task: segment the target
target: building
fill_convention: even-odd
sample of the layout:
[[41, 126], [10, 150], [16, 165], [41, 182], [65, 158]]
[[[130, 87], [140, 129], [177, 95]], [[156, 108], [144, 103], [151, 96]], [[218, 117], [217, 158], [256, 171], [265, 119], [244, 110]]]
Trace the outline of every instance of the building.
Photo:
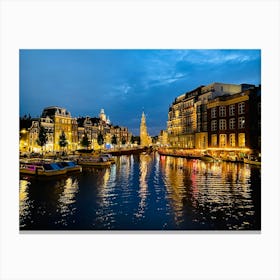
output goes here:
[[195, 148], [195, 138], [194, 138], [197, 125], [196, 107], [195, 104], [197, 100], [197, 96], [201, 93], [201, 87], [200, 87], [192, 91], [186, 93], [176, 98], [172, 105], [169, 109], [167, 125], [168, 139], [170, 145], [183, 148]]
[[168, 144], [168, 134], [166, 130], [161, 130], [159, 135], [158, 137], [158, 141], [161, 146], [167, 146]]
[[140, 145], [145, 147], [151, 145], [152, 141], [151, 137], [148, 135], [146, 123], [146, 117], [144, 113], [144, 111], [142, 114], [140, 128]]
[[228, 150], [237, 151], [241, 153], [246, 153], [248, 149], [251, 151], [261, 151], [261, 107], [261, 87], [254, 87], [235, 94], [222, 96], [221, 96], [209, 101], [207, 105], [208, 127], [208, 146], [210, 149], [221, 150]]
[[204, 150], [209, 149], [243, 149], [243, 151], [250, 150], [260, 150], [261, 137], [260, 136], [260, 124], [261, 120], [260, 109], [260, 100], [261, 86], [257, 87], [253, 85], [247, 84], [233, 85], [235, 84], [213, 83], [206, 86], [201, 86], [177, 97], [169, 108], [167, 126], [168, 144], [173, 147]]
[[[45, 152], [57, 152], [63, 150], [70, 152], [78, 149], [85, 148], [81, 144], [83, 138], [86, 134], [90, 142], [89, 149], [99, 149], [103, 147], [112, 147], [112, 142], [114, 138], [117, 141], [113, 144], [122, 145], [129, 144], [132, 135], [126, 127], [116, 126], [112, 125], [109, 119], [102, 108], [98, 117], [86, 117], [72, 118], [70, 112], [63, 108], [55, 106], [44, 108], [40, 118], [34, 119], [25, 117], [20, 120], [20, 152], [24, 153], [33, 152], [41, 152], [42, 148], [38, 144], [38, 139], [41, 127], [45, 128], [47, 141], [43, 148]], [[67, 143], [66, 147], [60, 147], [60, 138], [64, 132]], [[99, 145], [101, 143], [97, 140], [100, 134], [103, 140], [103, 144]]]
[[48, 117], [52, 120], [54, 125], [53, 138], [53, 147], [54, 151], [57, 151], [61, 150], [60, 144], [60, 140], [63, 133], [65, 134], [66, 139], [67, 143], [66, 150], [71, 150], [72, 145], [73, 147], [72, 140], [72, 120], [70, 112], [63, 108], [55, 106], [51, 106], [44, 109], [42, 113], [41, 118], [45, 118]]

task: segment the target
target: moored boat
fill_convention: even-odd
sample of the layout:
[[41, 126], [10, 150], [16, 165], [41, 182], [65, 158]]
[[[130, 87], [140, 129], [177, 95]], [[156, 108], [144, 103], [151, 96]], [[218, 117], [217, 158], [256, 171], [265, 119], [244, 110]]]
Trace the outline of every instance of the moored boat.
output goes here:
[[204, 155], [203, 155], [200, 159], [207, 162], [214, 162], [219, 161], [212, 156], [207, 154], [206, 154]]
[[69, 172], [82, 171], [82, 167], [81, 166], [76, 164], [75, 162], [71, 161], [65, 161], [61, 162], [58, 162], [59, 166], [61, 166], [61, 167], [66, 169], [68, 173]]
[[111, 154], [102, 154], [101, 157], [103, 157], [108, 158], [106, 159], [112, 163], [115, 163], [115, 160]]
[[20, 164], [20, 174], [25, 175], [31, 175], [43, 177], [47, 177], [54, 176], [63, 175], [69, 172], [76, 171], [81, 171], [81, 167], [77, 165], [73, 162], [51, 162], [47, 163], [41, 162], [43, 163], [37, 162], [26, 162]]
[[98, 157], [82, 157], [77, 160], [78, 164], [84, 166], [102, 167], [107, 167], [111, 165], [111, 162], [105, 157], [102, 156]]
[[261, 162], [260, 158], [255, 157], [251, 156], [247, 157], [249, 158], [244, 158], [244, 163], [255, 165], [261, 166]]

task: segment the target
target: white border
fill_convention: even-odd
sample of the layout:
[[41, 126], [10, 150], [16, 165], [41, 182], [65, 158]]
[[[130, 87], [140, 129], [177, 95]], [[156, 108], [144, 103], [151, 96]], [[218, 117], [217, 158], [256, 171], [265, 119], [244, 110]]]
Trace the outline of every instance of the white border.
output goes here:
[[[1, 151], [1, 197], [0, 279], [7, 279], [255, 279], [280, 279], [279, 269], [279, 185], [279, 83], [279, 2], [270, 0], [255, 1], [125, 1], [50, 1], [2, 0], [1, 5]], [[18, 196], [17, 157], [18, 133], [16, 129], [18, 124], [18, 50], [24, 48], [190, 48], [251, 48], [262, 49], [262, 108], [263, 112], [262, 135], [263, 152], [262, 181], [262, 234], [254, 234], [90, 234], [80, 235], [70, 234], [18, 234], [18, 202], [14, 199]]]

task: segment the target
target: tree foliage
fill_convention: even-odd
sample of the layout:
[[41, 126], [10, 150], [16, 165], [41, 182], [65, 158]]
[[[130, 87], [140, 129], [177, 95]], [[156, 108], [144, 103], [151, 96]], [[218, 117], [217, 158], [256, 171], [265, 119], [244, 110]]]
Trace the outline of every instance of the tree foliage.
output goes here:
[[68, 143], [67, 138], [66, 140], [66, 136], [63, 130], [59, 138], [59, 146], [62, 147], [66, 147]]
[[113, 135], [111, 142], [112, 144], [116, 145], [117, 143], [117, 139], [116, 135]]
[[47, 133], [46, 129], [42, 126], [40, 126], [39, 131], [38, 139], [37, 140], [37, 144], [42, 147], [46, 145], [44, 144], [46, 144], [48, 140]]
[[85, 133], [80, 143], [81, 143], [82, 146], [88, 148], [90, 146], [91, 142], [88, 138], [87, 134]]
[[126, 140], [125, 137], [122, 137], [122, 144], [125, 145], [126, 144]]
[[103, 145], [104, 141], [104, 138], [102, 134], [100, 133], [99, 132], [97, 139], [97, 141], [100, 146]]

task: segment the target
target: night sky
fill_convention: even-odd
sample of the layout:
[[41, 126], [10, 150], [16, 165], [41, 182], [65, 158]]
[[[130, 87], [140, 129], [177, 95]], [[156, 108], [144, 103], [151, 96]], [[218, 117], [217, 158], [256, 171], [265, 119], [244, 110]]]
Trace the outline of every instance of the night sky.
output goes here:
[[139, 129], [141, 116], [143, 109], [147, 116], [148, 133], [153, 136], [158, 135], [161, 129], [166, 129], [167, 114], [169, 107], [176, 97], [201, 85], [207, 85], [214, 82], [231, 83], [235, 84], [248, 83], [257, 85], [261, 83], [261, 50], [20, 50], [20, 115], [29, 114], [33, 117], [39, 117], [44, 107], [57, 106], [63, 107], [70, 111], [72, 117], [87, 116], [98, 116], [101, 108], [104, 108], [106, 114], [114, 125], [126, 126], [135, 135], [139, 135]]

